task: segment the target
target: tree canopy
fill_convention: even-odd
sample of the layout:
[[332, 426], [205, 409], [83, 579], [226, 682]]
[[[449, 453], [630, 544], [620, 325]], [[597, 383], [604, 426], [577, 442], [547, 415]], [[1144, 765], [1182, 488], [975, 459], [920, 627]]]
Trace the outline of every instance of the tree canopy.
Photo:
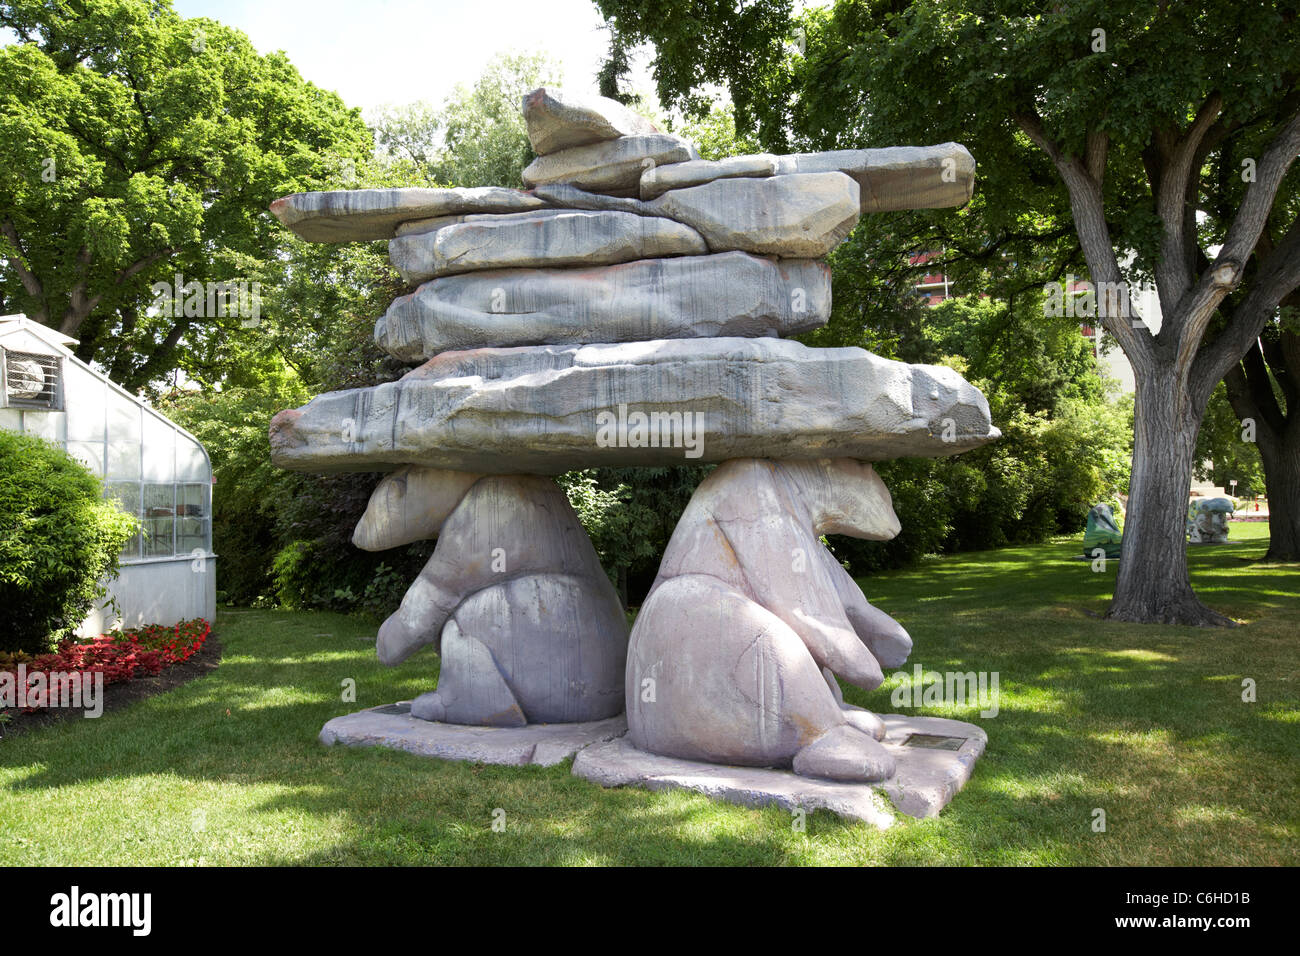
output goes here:
[[[654, 75], [663, 101], [698, 111], [702, 87], [721, 83], [736, 102], [738, 120], [770, 149], [855, 147], [958, 140], [978, 159], [977, 200], [959, 214], [900, 215], [898, 235], [928, 236], [952, 273], [981, 276], [981, 287], [1009, 296], [1084, 265], [1092, 282], [1116, 292], [1099, 297], [1098, 318], [1133, 363], [1137, 385], [1133, 502], [1112, 616], [1129, 620], [1227, 624], [1194, 597], [1186, 574], [1182, 503], [1194, 464], [1196, 434], [1210, 394], [1272, 322], [1282, 300], [1300, 284], [1300, 174], [1292, 167], [1300, 146], [1300, 86], [1294, 57], [1300, 38], [1295, 2], [1171, 4], [1160, 0], [1085, 0], [1046, 7], [1020, 0], [848, 0], [795, 14], [788, 0], [767, 0], [745, 5], [596, 0], [612, 29], [612, 64], [639, 42], [655, 43]], [[1128, 310], [1118, 292], [1128, 280], [1153, 279], [1162, 311], [1159, 327]]]
[[267, 212], [269, 202], [284, 194], [339, 181], [340, 172], [369, 159], [373, 141], [357, 110], [346, 108], [338, 96], [304, 81], [282, 52], [261, 56], [243, 33], [208, 19], [182, 19], [165, 0], [71, 0], [58, 4], [21, 0], [0, 3], [0, 26], [13, 30], [19, 41], [0, 49], [0, 304], [78, 339], [77, 357], [101, 362], [115, 379], [132, 390], [153, 383], [176, 367], [218, 364], [237, 340], [258, 334], [247, 315], [177, 315], [157, 306], [157, 284], [253, 281], [282, 254], [287, 237]]

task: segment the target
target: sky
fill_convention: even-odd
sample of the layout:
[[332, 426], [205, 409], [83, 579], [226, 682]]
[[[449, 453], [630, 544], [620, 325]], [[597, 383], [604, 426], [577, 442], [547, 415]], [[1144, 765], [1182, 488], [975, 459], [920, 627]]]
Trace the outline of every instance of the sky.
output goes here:
[[[380, 105], [425, 100], [439, 103], [459, 84], [472, 85], [496, 54], [544, 52], [563, 65], [565, 88], [596, 93], [595, 75], [607, 47], [607, 34], [593, 0], [346, 0], [173, 0], [174, 7], [182, 17], [207, 17], [244, 31], [262, 54], [281, 48], [304, 77], [321, 87], [337, 91], [347, 104], [368, 110]], [[630, 81], [637, 92], [651, 89], [644, 55]]]

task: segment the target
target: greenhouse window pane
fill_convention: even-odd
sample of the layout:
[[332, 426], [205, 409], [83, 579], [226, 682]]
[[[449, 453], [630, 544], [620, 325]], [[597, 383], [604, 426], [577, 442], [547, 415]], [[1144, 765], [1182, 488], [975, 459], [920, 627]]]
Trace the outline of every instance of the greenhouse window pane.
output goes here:
[[28, 434], [61, 444], [65, 439], [66, 414], [59, 411], [25, 410], [24, 417], [24, 430]]
[[146, 413], [144, 432], [143, 477], [146, 481], [163, 482], [173, 482], [175, 478], [175, 429], [168, 423], [159, 419], [152, 415]]
[[177, 552], [183, 554], [191, 554], [197, 550], [207, 554], [210, 550], [210, 520], [209, 505], [210, 485], [205, 483], [188, 483], [177, 486]]
[[103, 381], [75, 366], [69, 368], [65, 383], [64, 407], [67, 415], [67, 436], [70, 441], [103, 441], [106, 427], [105, 393], [106, 387]]
[[211, 477], [208, 461], [201, 447], [196, 443], [184, 435], [177, 434], [176, 455], [176, 477], [177, 481], [209, 482]]
[[[105, 496], [117, 502], [124, 511], [138, 518], [140, 511], [140, 484], [136, 482], [110, 482], [105, 485]], [[138, 528], [124, 546], [121, 556], [123, 560], [135, 560], [141, 557], [141, 535]]]
[[98, 477], [104, 477], [104, 445], [100, 443], [69, 441], [66, 447], [68, 453], [76, 459], [82, 462]]
[[108, 449], [107, 476], [110, 480], [133, 480], [138, 482], [141, 476], [140, 459], [140, 446], [139, 442], [124, 441], [110, 442]]
[[108, 393], [108, 426], [110, 443], [127, 442], [139, 443], [141, 437], [141, 420], [142, 408], [124, 396], [110, 389]]
[[160, 484], [144, 484], [143, 489], [143, 553], [145, 557], [172, 556], [175, 552], [175, 514], [176, 508], [174, 483]]

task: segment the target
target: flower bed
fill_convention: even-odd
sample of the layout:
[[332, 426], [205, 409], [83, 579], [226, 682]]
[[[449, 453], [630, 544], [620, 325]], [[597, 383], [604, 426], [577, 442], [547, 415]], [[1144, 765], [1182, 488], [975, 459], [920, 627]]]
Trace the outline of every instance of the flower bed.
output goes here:
[[[104, 685], [126, 682], [138, 676], [155, 675], [168, 666], [185, 661], [200, 649], [211, 632], [211, 624], [203, 619], [194, 619], [171, 626], [151, 625], [140, 628], [111, 631], [93, 638], [70, 638], [60, 643], [56, 651], [27, 660], [8, 655], [9, 660], [0, 662], [0, 671], [14, 672], [16, 681], [20, 662], [28, 675], [36, 673], [102, 673]], [[42, 708], [28, 706], [22, 712], [29, 713]]]

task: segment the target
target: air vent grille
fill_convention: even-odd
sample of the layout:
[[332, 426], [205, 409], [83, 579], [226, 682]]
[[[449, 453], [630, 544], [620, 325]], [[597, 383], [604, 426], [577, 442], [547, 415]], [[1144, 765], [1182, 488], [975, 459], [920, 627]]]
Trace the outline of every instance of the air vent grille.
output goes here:
[[4, 404], [12, 407], [55, 410], [60, 409], [60, 387], [61, 357], [54, 355], [5, 350], [3, 354], [4, 388]]

